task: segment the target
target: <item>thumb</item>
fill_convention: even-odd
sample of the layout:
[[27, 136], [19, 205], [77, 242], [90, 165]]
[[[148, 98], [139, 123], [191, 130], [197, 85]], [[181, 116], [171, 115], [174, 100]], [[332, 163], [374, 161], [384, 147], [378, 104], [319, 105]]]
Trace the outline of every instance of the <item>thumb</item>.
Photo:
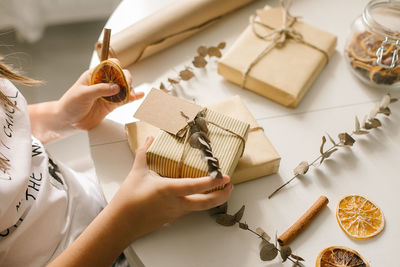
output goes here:
[[144, 145], [137, 149], [135, 155], [135, 159], [133, 167], [135, 169], [146, 168], [147, 166], [146, 157], [146, 153], [148, 149], [154, 140], [154, 137], [150, 136], [148, 137], [147, 137]]
[[96, 98], [110, 96], [114, 95], [119, 93], [120, 89], [120, 87], [118, 84], [110, 83], [100, 83], [96, 84], [88, 86], [88, 91], [87, 89], [86, 94], [92, 97], [92, 98]]

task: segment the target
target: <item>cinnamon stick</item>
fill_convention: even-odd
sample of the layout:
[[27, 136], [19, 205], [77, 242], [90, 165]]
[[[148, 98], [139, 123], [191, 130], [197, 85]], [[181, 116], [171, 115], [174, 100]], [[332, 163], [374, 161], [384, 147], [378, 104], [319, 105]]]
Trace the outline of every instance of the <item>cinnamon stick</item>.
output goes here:
[[109, 49], [111, 34], [111, 29], [105, 28], [104, 27], [104, 31], [102, 44], [101, 55], [100, 60], [103, 61], [108, 59]]
[[299, 219], [289, 228], [282, 234], [279, 236], [278, 241], [281, 246], [286, 245], [287, 245], [299, 235], [314, 219], [327, 205], [329, 201], [327, 197], [323, 196], [320, 196], [317, 200]]

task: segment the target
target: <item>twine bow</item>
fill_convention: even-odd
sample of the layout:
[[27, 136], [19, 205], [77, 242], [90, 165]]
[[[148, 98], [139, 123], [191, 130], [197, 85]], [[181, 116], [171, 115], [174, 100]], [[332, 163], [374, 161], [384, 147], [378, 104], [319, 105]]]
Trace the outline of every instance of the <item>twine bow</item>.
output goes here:
[[[326, 60], [326, 65], [329, 61], [329, 56], [327, 52], [304, 40], [302, 35], [293, 28], [293, 26], [297, 21], [297, 17], [290, 16], [289, 10], [292, 4], [292, 0], [288, 1], [286, 6], [284, 0], [280, 0], [280, 2], [282, 13], [282, 23], [280, 28], [274, 28], [261, 22], [256, 20], [254, 15], [250, 17], [250, 23], [252, 27], [252, 30], [257, 38], [267, 41], [271, 41], [268, 45], [249, 65], [246, 69], [243, 75], [241, 87], [244, 87], [249, 73], [254, 66], [267, 54], [275, 47], [282, 48], [287, 40], [292, 39], [297, 42], [301, 43], [321, 52], [325, 56]], [[270, 30], [268, 33], [263, 35], [258, 32], [255, 25], [258, 25]]]

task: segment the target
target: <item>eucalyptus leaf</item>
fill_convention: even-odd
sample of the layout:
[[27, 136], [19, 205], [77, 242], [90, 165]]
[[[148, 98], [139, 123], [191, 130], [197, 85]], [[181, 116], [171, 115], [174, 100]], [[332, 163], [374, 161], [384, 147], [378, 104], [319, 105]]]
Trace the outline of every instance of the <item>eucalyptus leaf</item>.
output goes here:
[[256, 233], [258, 234], [264, 239], [268, 241], [272, 238], [260, 227], [257, 227], [256, 229]]
[[214, 157], [204, 157], [203, 160], [206, 161], [219, 162], [217, 161], [219, 160]]
[[206, 120], [205, 119], [201, 117], [197, 117], [195, 120], [195, 124], [199, 126], [197, 127], [200, 127], [201, 131], [202, 131], [207, 134], [208, 133], [208, 129]]
[[208, 51], [207, 47], [203, 46], [199, 46], [197, 49], [197, 53], [201, 56], [204, 57], [206, 56]]
[[[363, 119], [361, 124], [361, 128], [367, 129], [368, 130], [366, 125], [367, 123], [368, 117], [366, 114]], [[370, 127], [369, 129], [371, 129]]]
[[194, 133], [202, 131], [201, 130], [201, 128], [197, 125], [195, 124], [191, 126], [190, 129], [190, 135], [194, 134]]
[[227, 202], [226, 202], [223, 204], [213, 208], [208, 211], [210, 215], [213, 215], [226, 214], [228, 206]]
[[160, 90], [164, 91], [168, 91], [167, 90], [165, 86], [164, 83], [161, 82], [159, 87], [160, 89]]
[[324, 146], [326, 142], [326, 138], [324, 135], [322, 138], [322, 143], [320, 147], [320, 152], [322, 156], [324, 153], [323, 149], [324, 151]]
[[324, 153], [324, 157], [325, 159], [329, 158], [332, 154], [338, 150], [339, 149], [335, 148], [333, 149], [328, 151]]
[[300, 175], [305, 175], [303, 174], [307, 173], [308, 169], [309, 169], [309, 165], [307, 161], [302, 161], [294, 170], [294, 172], [293, 170], [295, 176]]
[[193, 58], [192, 64], [197, 68], [204, 68], [207, 64], [208, 63], [204, 57], [202, 56], [197, 56]]
[[239, 222], [239, 227], [244, 230], [248, 230], [249, 228], [247, 224], [245, 223]]
[[377, 105], [370, 111], [369, 118], [373, 119], [371, 118], [375, 118], [378, 113], [380, 109], [379, 105]]
[[209, 173], [210, 177], [214, 179], [217, 178], [218, 174], [218, 170], [213, 170], [215, 171], [212, 171]]
[[245, 209], [245, 205], [244, 205], [234, 214], [234, 218], [236, 222], [240, 222], [241, 218], [242, 219], [244, 212]]
[[182, 80], [187, 81], [194, 77], [194, 73], [188, 69], [187, 69], [180, 71], [179, 75]]
[[200, 149], [202, 146], [201, 142], [198, 140], [201, 138], [199, 132], [195, 132], [197, 133], [192, 134], [189, 139], [189, 145], [193, 148]]
[[179, 78], [168, 78], [168, 82], [170, 82], [172, 84], [178, 84], [180, 82]]
[[285, 262], [291, 254], [292, 252], [291, 248], [288, 246], [281, 246], [280, 249], [280, 255], [282, 259], [283, 262]]
[[390, 116], [391, 112], [390, 108], [388, 107], [384, 108], [380, 108], [379, 110], [379, 113], [383, 114], [387, 116]]
[[236, 224], [236, 222], [234, 218], [234, 216], [227, 214], [219, 214], [216, 219], [216, 222], [221, 225], [226, 226], [232, 226]]
[[299, 256], [292, 253], [291, 256], [292, 258], [298, 261], [305, 261], [303, 258]]
[[278, 254], [278, 249], [272, 244], [268, 242], [261, 248], [260, 253], [260, 259], [264, 261], [269, 261], [275, 259]]
[[218, 57], [218, 58], [222, 57], [222, 55], [219, 49], [219, 48], [212, 46], [213, 47], [209, 47], [207, 51], [207, 54], [211, 57]]
[[341, 133], [338, 135], [340, 142], [344, 145], [351, 146], [356, 142], [354, 138], [350, 135], [347, 133]]
[[328, 137], [333, 145], [336, 146], [336, 143], [332, 137], [327, 133]]
[[370, 119], [369, 121], [371, 125], [372, 128], [377, 128], [382, 126], [381, 121], [376, 118], [372, 118], [374, 119]]
[[357, 132], [360, 131], [360, 124], [359, 120], [357, 116], [355, 116], [355, 131], [353, 132]]
[[391, 103], [391, 99], [390, 94], [385, 94], [387, 95], [384, 95], [379, 105], [381, 108], [385, 108]]
[[200, 134], [202, 133], [200, 132], [198, 133], [202, 136], [200, 137], [199, 138], [199, 142], [206, 148], [210, 150], [211, 148], [209, 144], [205, 139], [204, 141], [204, 136]]
[[220, 42], [217, 47], [220, 49], [224, 49], [226, 47], [226, 43], [224, 42]]

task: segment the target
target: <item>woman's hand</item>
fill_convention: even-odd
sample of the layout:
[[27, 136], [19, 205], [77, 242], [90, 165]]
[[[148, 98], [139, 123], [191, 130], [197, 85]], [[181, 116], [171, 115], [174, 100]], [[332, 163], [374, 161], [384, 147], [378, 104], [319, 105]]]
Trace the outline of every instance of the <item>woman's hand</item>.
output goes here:
[[[126, 209], [123, 216], [128, 226], [127, 231], [131, 231], [131, 238], [136, 239], [137, 237], [152, 231], [166, 223], [174, 220], [188, 212], [193, 211], [206, 210], [224, 203], [227, 201], [233, 188], [229, 177], [225, 176], [221, 179], [208, 177], [196, 178], [164, 178], [149, 170], [146, 163], [146, 151], [153, 141], [153, 137], [148, 137], [144, 146], [137, 150], [134, 164], [129, 174], [114, 198], [109, 205], [123, 205]], [[206, 193], [204, 193], [222, 185], [226, 185], [224, 189]]]
[[[112, 104], [101, 100], [102, 97], [116, 95], [120, 89], [118, 85], [109, 83], [101, 83], [93, 85], [89, 85], [92, 70], [89, 70], [84, 72], [74, 85], [63, 95], [59, 101], [59, 111], [62, 118], [64, 120], [70, 125], [79, 129], [89, 130], [103, 120], [106, 115], [120, 105], [117, 104]], [[129, 99], [129, 102], [142, 98], [145, 94], [141, 92], [135, 94], [132, 89]], [[132, 77], [128, 70], [123, 70], [129, 86], [132, 82]], [[119, 61], [116, 59], [109, 59], [119, 65]]]
[[[146, 152], [154, 138], [148, 138], [145, 145], [137, 150], [134, 165], [124, 182], [112, 200], [70, 247], [55, 259], [49, 266], [109, 266], [126, 247], [139, 237], [160, 227], [164, 224], [170, 222], [191, 211], [200, 210], [206, 210], [225, 203], [228, 199], [233, 188], [229, 177], [217, 178], [204, 177], [200, 178], [163, 178], [148, 169], [146, 163]], [[209, 193], [205, 192], [222, 185], [226, 185], [224, 189]]]
[[[43, 143], [47, 143], [65, 136], [69, 134], [77, 129], [88, 130], [94, 127], [103, 120], [106, 115], [120, 105], [107, 103], [100, 98], [117, 94], [120, 90], [119, 86], [115, 84], [105, 83], [89, 85], [92, 70], [85, 71], [72, 87], [57, 101], [47, 102], [31, 105], [28, 106], [31, 123], [31, 130], [34, 136], [38, 138]], [[140, 92], [135, 94], [133, 91], [129, 97], [129, 102], [143, 97], [144, 93]], [[130, 74], [127, 70], [123, 70], [129, 85], [133, 81]], [[119, 61], [115, 59], [109, 59], [115, 63], [119, 64]]]

